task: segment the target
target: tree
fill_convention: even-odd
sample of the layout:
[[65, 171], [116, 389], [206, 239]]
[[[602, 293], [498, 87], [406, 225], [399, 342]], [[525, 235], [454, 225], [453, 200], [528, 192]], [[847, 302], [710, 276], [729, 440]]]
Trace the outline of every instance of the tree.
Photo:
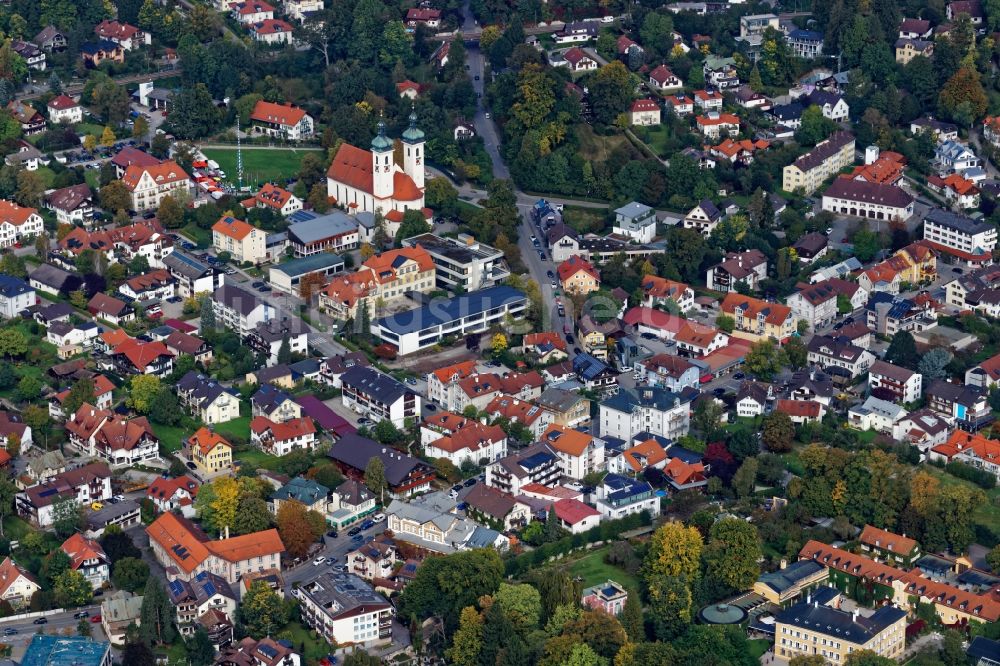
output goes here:
[[990, 567], [995, 572], [1000, 572], [1000, 545], [994, 547], [986, 554], [986, 560]]
[[168, 195], [163, 197], [157, 210], [157, 218], [166, 228], [173, 229], [180, 228], [184, 223], [183, 217], [184, 213], [183, 209], [179, 202], [171, 195]]
[[106, 125], [104, 129], [101, 136], [100, 141], [100, 145], [106, 146], [110, 146], [114, 144], [117, 138], [115, 134], [110, 125]]
[[748, 78], [748, 83], [751, 89], [755, 92], [759, 92], [763, 90], [764, 84], [758, 66], [755, 64]]
[[435, 177], [426, 182], [425, 200], [427, 205], [443, 216], [450, 217], [455, 215], [458, 198], [458, 192], [445, 177]]
[[134, 119], [132, 134], [133, 139], [144, 142], [150, 130], [148, 121], [141, 115]]
[[660, 574], [648, 577], [647, 584], [649, 600], [649, 614], [656, 639], [663, 641], [670, 641], [683, 634], [691, 622], [691, 611], [692, 599], [689, 587], [684, 578]]
[[6, 39], [0, 49], [0, 79], [4, 79], [13, 82], [22, 83], [28, 74], [27, 64], [23, 58], [13, 50], [11, 40]]
[[23, 401], [28, 402], [38, 398], [42, 390], [42, 382], [34, 376], [26, 375], [18, 381], [17, 391], [18, 397]]
[[760, 573], [758, 561], [762, 556], [761, 542], [756, 528], [753, 524], [737, 518], [725, 518], [714, 523], [709, 534], [709, 541], [705, 549], [706, 577], [721, 583], [734, 592], [738, 592], [750, 589]]
[[52, 511], [53, 517], [53, 527], [57, 535], [63, 538], [67, 538], [84, 526], [84, 516], [82, 506], [74, 499], [68, 498], [54, 502]]
[[474, 604], [482, 595], [492, 595], [499, 587], [503, 580], [504, 566], [499, 554], [493, 549], [467, 550], [445, 556], [428, 558], [422, 563], [413, 580], [402, 592], [397, 609], [402, 617], [414, 615], [419, 619], [436, 616], [443, 620], [448, 633], [454, 632], [458, 625], [461, 610]]
[[131, 666], [157, 666], [157, 659], [149, 647], [143, 641], [136, 641], [134, 642], [127, 642], [122, 654], [122, 662]]
[[431, 228], [423, 214], [420, 210], [415, 210], [411, 209], [406, 211], [401, 222], [396, 234], [395, 241], [396, 247], [402, 247], [402, 240], [430, 232]]
[[202, 626], [198, 626], [193, 635], [187, 640], [185, 645], [188, 659], [191, 666], [208, 666], [214, 662], [215, 654], [215, 648], [206, 630]]
[[499, 588], [493, 596], [493, 603], [497, 605], [516, 630], [523, 634], [538, 627], [541, 611], [541, 599], [538, 590], [530, 584], [515, 584], [501, 583]]
[[744, 364], [747, 370], [751, 372], [764, 381], [770, 381], [774, 374], [780, 370], [783, 362], [781, 353], [774, 341], [770, 339], [762, 339], [752, 344], [745, 357]]
[[93, 152], [97, 145], [97, 138], [93, 134], [89, 134], [84, 137], [83, 144], [83, 148], [88, 152]]
[[126, 399], [126, 405], [140, 414], [145, 414], [149, 413], [152, 403], [161, 390], [161, 382], [158, 376], [152, 375], [136, 375], [130, 381], [130, 388], [128, 396]]
[[762, 424], [762, 441], [767, 450], [776, 453], [782, 453], [790, 451], [795, 433], [795, 428], [788, 414], [776, 411], [764, 417]]
[[155, 423], [163, 425], [172, 426], [177, 425], [183, 419], [183, 412], [181, 408], [176, 394], [168, 387], [164, 386], [156, 393], [149, 406], [149, 417]]
[[14, 197], [17, 203], [23, 206], [31, 207], [40, 206], [42, 201], [45, 189], [45, 182], [39, 173], [35, 171], [22, 170], [17, 173], [16, 180], [17, 187]]
[[7, 328], [0, 331], [0, 353], [6, 358], [20, 357], [26, 354], [28, 345], [27, 338], [23, 332], [14, 328]]
[[968, 128], [975, 121], [985, 115], [988, 104], [987, 97], [981, 83], [979, 75], [974, 67], [962, 66], [943, 86], [939, 95], [939, 108], [954, 120]]
[[807, 363], [808, 350], [803, 342], [801, 337], [793, 336], [784, 345], [783, 350], [789, 366], [796, 370], [805, 367]]
[[699, 402], [695, 409], [691, 419], [691, 423], [695, 428], [699, 432], [706, 437], [710, 436], [714, 432], [719, 428], [720, 421], [724, 413], [723, 407], [715, 399], [707, 399]]
[[135, 546], [131, 538], [123, 532], [109, 533], [106, 531], [99, 542], [113, 565], [122, 559], [131, 558], [139, 559], [142, 555], [141, 551]]
[[798, 655], [791, 659], [788, 666], [826, 666], [826, 659], [820, 655]]
[[126, 590], [137, 594], [145, 588], [150, 572], [148, 564], [140, 558], [128, 557], [116, 562], [113, 567], [111, 579], [116, 588]]
[[204, 83], [198, 83], [193, 86], [183, 87], [172, 98], [173, 107], [170, 112], [169, 123], [175, 135], [187, 139], [195, 139], [207, 136], [212, 133], [218, 128], [221, 118], [220, 112], [213, 101], [212, 96]]
[[372, 437], [381, 444], [394, 444], [401, 441], [405, 436], [390, 420], [381, 420], [372, 430]]
[[201, 299], [200, 318], [200, 330], [202, 333], [209, 332], [214, 332], [216, 328], [216, 321], [213, 304], [211, 297], [206, 295]]
[[291, 557], [300, 558], [306, 555], [310, 547], [317, 539], [319, 535], [314, 531], [312, 526], [306, 517], [307, 509], [303, 503], [292, 500], [281, 501], [276, 517], [276, 522], [281, 539]]
[[47, 408], [36, 405], [29, 405], [23, 410], [22, 415], [24, 422], [31, 427], [34, 434], [41, 434], [44, 436], [47, 449], [48, 439], [52, 426], [52, 421]]
[[211, 483], [213, 494], [211, 501], [211, 510], [216, 528], [220, 530], [225, 527], [233, 527], [238, 504], [239, 492], [239, 485], [235, 480], [229, 477], [219, 477]]
[[266, 503], [261, 497], [245, 496], [239, 499], [237, 512], [234, 519], [233, 529], [237, 535], [248, 534], [262, 531], [270, 528], [272, 524], [271, 515]]
[[851, 238], [855, 256], [861, 261], [866, 263], [872, 260], [877, 254], [882, 247], [882, 243], [879, 237], [875, 232], [865, 228], [860, 228]]
[[139, 634], [142, 641], [148, 645], [172, 643], [175, 638], [174, 622], [175, 610], [158, 577], [149, 575], [144, 591], [140, 613], [140, 625]]
[[661, 575], [661, 576], [684, 577], [691, 581], [697, 577], [700, 566], [700, 557], [703, 544], [701, 535], [696, 528], [684, 526], [681, 522], [671, 520], [657, 529], [652, 535], [643, 566], [646, 577]]
[[[895, 666], [896, 661], [887, 657], [883, 657], [871, 650], [860, 650], [849, 654], [844, 662], [845, 666]], [[964, 663], [964, 661], [948, 662], [949, 663], [957, 664]]]
[[277, 360], [279, 364], [289, 364], [292, 360], [292, 354], [289, 335], [286, 333], [282, 338], [277, 355]]
[[612, 125], [617, 119], [620, 113], [624, 113], [632, 97], [635, 85], [633, 76], [622, 62], [615, 60], [601, 67], [594, 76], [589, 87], [592, 110], [596, 121], [605, 125]]
[[508, 341], [506, 336], [502, 333], [495, 333], [491, 340], [491, 347], [494, 353], [495, 354], [499, 354], [506, 350], [508, 346]]
[[913, 336], [907, 331], [902, 331], [894, 335], [885, 354], [885, 360], [893, 364], [912, 370], [916, 369], [920, 358], [918, 354]]
[[935, 348], [924, 354], [920, 359], [917, 365], [917, 370], [926, 380], [935, 379], [943, 379], [946, 375], [946, 368], [952, 359], [952, 355], [947, 349], [941, 348]]
[[127, 188], [123, 182], [119, 180], [115, 180], [102, 187], [99, 192], [99, 198], [102, 208], [112, 211], [125, 210], [131, 209], [131, 197]]
[[836, 122], [824, 116], [820, 107], [816, 105], [811, 105], [802, 113], [800, 126], [795, 135], [796, 142], [805, 146], [813, 146], [829, 137], [836, 129]]
[[645, 640], [646, 636], [643, 617], [642, 602], [633, 594], [628, 596], [619, 619], [628, 636], [631, 641], [638, 641]]
[[735, 327], [735, 321], [733, 317], [725, 314], [719, 314], [715, 321], [717, 327], [721, 330], [727, 333], [732, 333]]
[[749, 497], [753, 492], [757, 473], [758, 465], [757, 459], [753, 457], [745, 458], [745, 460], [734, 475], [732, 481], [732, 486], [736, 492], [738, 497], [743, 498]]
[[379, 498], [380, 504], [384, 499], [384, 494], [388, 488], [388, 485], [385, 476], [385, 469], [384, 464], [380, 458], [374, 456], [368, 460], [366, 467], [364, 477], [366, 487]]
[[93, 585], [79, 572], [71, 569], [63, 572], [54, 580], [54, 587], [55, 599], [60, 606], [67, 607], [72, 607], [84, 605], [90, 602], [93, 596]]
[[17, 487], [9, 477], [5, 476], [0, 476], [0, 537], [4, 537], [3, 528], [3, 522], [7, 515], [13, 514], [14, 509], [14, 499], [18, 491]]
[[260, 638], [273, 635], [287, 623], [287, 611], [281, 597], [263, 581], [258, 580], [253, 582], [242, 600], [239, 611], [242, 622], [249, 636]]

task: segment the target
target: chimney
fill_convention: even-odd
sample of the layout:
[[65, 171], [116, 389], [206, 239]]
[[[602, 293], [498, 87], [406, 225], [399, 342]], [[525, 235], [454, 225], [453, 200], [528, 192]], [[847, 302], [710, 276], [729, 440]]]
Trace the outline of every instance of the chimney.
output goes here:
[[224, 527], [224, 539], [229, 539], [230, 535], [229, 533], [229, 529], [228, 525]]
[[787, 566], [787, 559], [785, 558], [781, 558], [780, 562], [779, 567], [780, 570], [784, 570]]
[[859, 614], [858, 610], [855, 609], [852, 613], [852, 622], [857, 622], [857, 621]]

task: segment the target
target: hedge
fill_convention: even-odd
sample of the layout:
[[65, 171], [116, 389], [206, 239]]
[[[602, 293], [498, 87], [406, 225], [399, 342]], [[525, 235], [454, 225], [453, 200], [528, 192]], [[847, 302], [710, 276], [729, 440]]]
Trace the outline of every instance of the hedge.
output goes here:
[[585, 532], [567, 536], [557, 541], [551, 542], [507, 560], [506, 565], [506, 573], [508, 577], [519, 577], [536, 568], [552, 557], [565, 554], [592, 543], [617, 539], [622, 533], [652, 525], [652, 518], [647, 510], [616, 520], [605, 521]]

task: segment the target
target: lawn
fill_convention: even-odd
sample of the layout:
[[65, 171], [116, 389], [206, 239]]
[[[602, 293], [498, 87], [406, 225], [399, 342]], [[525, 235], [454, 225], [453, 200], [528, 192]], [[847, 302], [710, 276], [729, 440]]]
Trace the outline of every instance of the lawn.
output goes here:
[[216, 425], [215, 430], [224, 437], [230, 438], [237, 437], [248, 442], [250, 435], [250, 428], [251, 416], [245, 415], [238, 418], [222, 423]]
[[607, 161], [612, 152], [620, 148], [627, 150], [629, 155], [634, 159], [642, 159], [646, 156], [639, 152], [623, 134], [613, 134], [605, 136], [597, 135], [590, 125], [582, 123], [576, 126], [576, 131], [580, 146], [580, 155], [583, 159], [594, 162], [603, 162]]
[[612, 580], [624, 586], [630, 593], [639, 594], [640, 587], [638, 579], [620, 568], [605, 562], [604, 557], [610, 548], [605, 547], [595, 550], [587, 555], [572, 563], [569, 568], [571, 573], [582, 578], [584, 587], [588, 587]]
[[634, 134], [650, 148], [655, 153], [661, 157], [667, 157], [674, 147], [675, 149], [677, 142], [671, 135], [667, 128], [661, 125], [661, 126], [634, 128]]
[[[308, 151], [294, 148], [273, 150], [244, 148], [242, 153], [244, 185], [258, 185], [264, 182], [285, 180], [296, 176], [300, 168], [301, 160]], [[235, 183], [237, 178], [236, 149], [206, 149], [202, 151], [208, 159], [215, 160], [231, 182]]]
[[765, 639], [757, 639], [753, 640], [749, 640], [748, 643], [749, 649], [754, 659], [759, 661], [761, 657], [772, 645], [772, 641]]
[[274, 469], [278, 465], [279, 458], [256, 449], [247, 449], [249, 450], [237, 451], [234, 454], [234, 458], [239, 461], [244, 465], [254, 468]]
[[600, 233], [605, 227], [606, 220], [607, 216], [606, 211], [600, 209], [566, 206], [563, 212], [563, 219], [565, 223], [576, 231], [581, 234], [592, 233]]
[[159, 440], [164, 451], [171, 453], [179, 451], [188, 437], [195, 432], [190, 428], [183, 425], [175, 426], [166, 426], [162, 424], [151, 422], [152, 429]]
[[212, 245], [212, 233], [210, 229], [204, 229], [192, 223], [182, 228], [180, 233], [196, 244], [198, 248], [206, 248]]
[[316, 666], [323, 657], [333, 652], [333, 648], [323, 639], [318, 637], [309, 629], [298, 622], [291, 622], [277, 633], [277, 638], [290, 640], [295, 648], [303, 654], [305, 666]]

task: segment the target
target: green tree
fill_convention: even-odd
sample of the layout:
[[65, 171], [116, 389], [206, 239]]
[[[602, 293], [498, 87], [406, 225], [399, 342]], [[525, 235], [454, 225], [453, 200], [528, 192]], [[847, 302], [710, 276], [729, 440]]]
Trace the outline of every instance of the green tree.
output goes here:
[[504, 564], [495, 549], [477, 549], [426, 559], [418, 570], [413, 581], [404, 589], [397, 607], [403, 618], [413, 614], [419, 619], [434, 616], [441, 617], [449, 634], [457, 628], [461, 609], [474, 604], [481, 596], [494, 594], [503, 580]]
[[816, 105], [812, 105], [803, 111], [800, 126], [795, 135], [796, 142], [805, 146], [813, 146], [829, 137], [836, 129], [836, 122], [824, 116], [820, 107]]
[[425, 199], [428, 206], [438, 212], [441, 216], [450, 217], [455, 215], [457, 211], [458, 192], [446, 178], [440, 177], [430, 178], [426, 183]]
[[168, 122], [176, 136], [187, 139], [195, 139], [210, 135], [217, 130], [221, 121], [221, 114], [212, 99], [212, 95], [204, 83], [198, 83], [191, 87], [183, 87], [172, 99], [173, 106]]
[[862, 262], [866, 263], [872, 260], [882, 248], [882, 242], [876, 233], [866, 228], [862, 228], [857, 231], [851, 239], [855, 256]]
[[239, 499], [237, 511], [234, 520], [233, 529], [237, 535], [254, 533], [269, 529], [272, 525], [271, 515], [266, 503], [261, 497], [244, 496]]
[[184, 209], [172, 195], [168, 195], [163, 197], [157, 210], [157, 218], [166, 228], [171, 229], [179, 228], [183, 225]]
[[[871, 650], [861, 650], [849, 654], [844, 662], [845, 666], [893, 666], [897, 663], [895, 660], [881, 656]], [[947, 663], [958, 664], [965, 663], [964, 661], [946, 662]]]
[[198, 626], [193, 635], [186, 640], [185, 644], [187, 656], [191, 666], [209, 666], [214, 662], [215, 654], [215, 648], [211, 640], [206, 631], [202, 626]]
[[953, 358], [951, 353], [947, 349], [941, 348], [935, 348], [924, 354], [920, 359], [917, 365], [917, 370], [925, 379], [925, 381], [933, 379], [942, 379], [947, 375], [946, 368]]
[[423, 214], [420, 210], [411, 210], [405, 212], [401, 223], [397, 231], [395, 241], [396, 247], [402, 247], [402, 240], [430, 232], [431, 228]]
[[769, 451], [776, 453], [783, 453], [791, 450], [795, 432], [794, 425], [787, 413], [775, 411], [765, 417], [762, 424], [762, 442]]
[[499, 589], [493, 596], [493, 603], [497, 604], [507, 618], [518, 632], [524, 633], [537, 628], [539, 622], [541, 610], [541, 599], [538, 590], [529, 584], [513, 584], [501, 583]]
[[986, 554], [986, 560], [990, 567], [995, 572], [1000, 572], [1000, 545], [994, 547]]
[[67, 538], [84, 526], [84, 516], [82, 506], [74, 499], [69, 498], [60, 500], [53, 504], [52, 512], [53, 516], [53, 527], [57, 535], [63, 538]]
[[627, 599], [619, 619], [628, 636], [631, 641], [640, 641], [646, 639], [642, 606], [642, 602], [634, 594], [630, 594]]
[[144, 591], [140, 613], [140, 623], [139, 634], [143, 642], [149, 645], [155, 644], [159, 645], [172, 643], [175, 638], [174, 622], [175, 610], [158, 577], [149, 575]]
[[904, 331], [894, 335], [885, 354], [885, 360], [890, 363], [912, 370], [916, 370], [920, 357], [917, 351], [914, 339], [911, 333]]
[[663, 641], [670, 641], [683, 634], [691, 623], [691, 613], [692, 599], [690, 590], [684, 578], [660, 573], [647, 577], [647, 586], [649, 601], [649, 615], [656, 639]]
[[14, 500], [18, 491], [17, 487], [9, 477], [5, 476], [0, 476], [0, 537], [4, 537], [3, 526], [3, 522], [7, 515], [11, 515], [14, 510]]
[[41, 381], [32, 375], [25, 375], [18, 381], [17, 392], [18, 396], [22, 401], [29, 402], [39, 397], [43, 386]]
[[148, 413], [151, 420], [155, 423], [170, 426], [178, 425], [183, 417], [183, 412], [176, 394], [167, 386], [162, 386], [151, 400]]
[[239, 611], [242, 622], [247, 631], [248, 635], [260, 637], [275, 635], [276, 631], [287, 623], [288, 619], [287, 610], [280, 596], [264, 582], [259, 580], [253, 582], [243, 598]]
[[725, 314], [719, 314], [715, 321], [716, 326], [721, 330], [727, 333], [732, 333], [735, 327], [735, 321], [733, 317]]
[[132, 666], [157, 666], [157, 661], [155, 656], [149, 647], [143, 641], [136, 641], [132, 642], [127, 642], [122, 654], [122, 663]]
[[277, 355], [277, 360], [279, 364], [289, 364], [292, 360], [292, 354], [289, 335], [286, 333], [282, 338]]
[[145, 588], [150, 572], [148, 563], [139, 558], [127, 557], [116, 562], [113, 567], [111, 579], [116, 588], [126, 590], [137, 594]]
[[366, 465], [364, 477], [366, 487], [378, 498], [380, 502], [384, 501], [384, 495], [388, 487], [385, 475], [385, 469], [384, 464], [380, 458], [373, 456]]
[[205, 296], [201, 299], [200, 318], [200, 328], [201, 332], [214, 332], [216, 328], [216, 320], [214, 311], [213, 302], [210, 296]]
[[20, 357], [26, 354], [28, 345], [27, 338], [23, 332], [14, 328], [7, 328], [0, 331], [0, 353], [6, 358]]
[[131, 197], [127, 188], [123, 182], [119, 180], [115, 180], [102, 187], [99, 192], [99, 198], [102, 208], [110, 211], [127, 210], [131, 209]]
[[761, 541], [756, 528], [753, 524], [736, 518], [725, 518], [714, 523], [709, 534], [709, 541], [705, 548], [704, 555], [707, 577], [721, 583], [734, 592], [749, 590], [760, 573], [758, 562], [762, 557]]
[[67, 570], [60, 574], [54, 581], [54, 590], [56, 602], [63, 607], [74, 607], [88, 604], [93, 596], [93, 586], [80, 572], [73, 570]]
[[807, 361], [808, 351], [801, 337], [793, 336], [785, 343], [783, 349], [784, 355], [787, 361], [788, 365], [795, 369], [805, 368]]
[[613, 61], [601, 67], [594, 76], [589, 87], [592, 110], [596, 121], [605, 125], [611, 125], [616, 121], [619, 115], [625, 112], [632, 98], [635, 85], [634, 77], [621, 61]]
[[749, 497], [753, 492], [757, 473], [758, 465], [757, 458], [750, 457], [745, 459], [734, 475], [732, 481], [732, 487], [736, 492], [738, 497], [743, 498]]
[[783, 364], [783, 354], [772, 339], [762, 339], [752, 344], [750, 349], [745, 356], [744, 365], [746, 369], [764, 381], [770, 381], [774, 374], [780, 370]]

